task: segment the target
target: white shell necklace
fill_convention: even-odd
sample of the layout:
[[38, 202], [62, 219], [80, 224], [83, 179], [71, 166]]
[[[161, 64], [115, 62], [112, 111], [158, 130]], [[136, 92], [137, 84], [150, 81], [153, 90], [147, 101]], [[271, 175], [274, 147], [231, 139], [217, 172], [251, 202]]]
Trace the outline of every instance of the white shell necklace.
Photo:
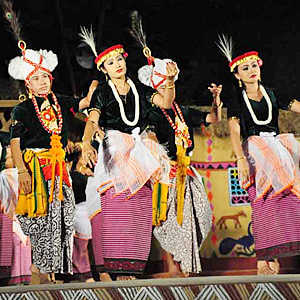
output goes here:
[[121, 99], [115, 86], [111, 80], [108, 81], [108, 85], [109, 84], [111, 88], [115, 98], [117, 101], [119, 105], [122, 121], [129, 126], [135, 126], [137, 123], [139, 119], [140, 112], [139, 101], [139, 95], [133, 82], [132, 82], [128, 77], [127, 82], [132, 90], [135, 98], [135, 116], [133, 121], [129, 121], [126, 116], [125, 113], [123, 102]]
[[260, 86], [260, 90], [267, 103], [268, 107], [268, 117], [266, 120], [262, 121], [263, 120], [258, 120], [253, 110], [249, 100], [247, 94], [245, 90], [242, 91], [243, 98], [246, 104], [252, 118], [255, 124], [260, 125], [265, 125], [269, 124], [272, 120], [272, 103], [269, 96], [266, 91], [264, 87], [261, 84]]

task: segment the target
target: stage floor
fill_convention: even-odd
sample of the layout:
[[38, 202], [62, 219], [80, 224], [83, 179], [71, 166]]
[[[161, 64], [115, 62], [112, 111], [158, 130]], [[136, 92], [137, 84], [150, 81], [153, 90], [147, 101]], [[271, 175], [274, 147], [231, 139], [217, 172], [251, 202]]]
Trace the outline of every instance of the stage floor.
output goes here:
[[0, 299], [7, 300], [38, 300], [43, 299], [48, 300], [94, 300], [98, 299], [105, 300], [200, 300], [222, 300], [265, 299], [280, 300], [285, 299], [289, 300], [300, 299], [300, 274], [294, 274], [286, 275], [260, 276], [255, 275], [247, 276], [217, 276], [161, 279], [147, 279], [127, 281], [116, 281], [108, 283], [97, 282], [95, 283], [71, 283], [48, 285], [13, 286], [0, 288]]

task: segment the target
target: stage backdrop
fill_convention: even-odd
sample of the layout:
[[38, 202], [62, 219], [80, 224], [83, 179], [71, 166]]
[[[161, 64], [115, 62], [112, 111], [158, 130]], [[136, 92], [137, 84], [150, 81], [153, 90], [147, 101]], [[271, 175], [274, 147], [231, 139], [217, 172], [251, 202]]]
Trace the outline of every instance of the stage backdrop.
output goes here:
[[[192, 165], [196, 168], [203, 178], [206, 190], [213, 212], [213, 223], [212, 230], [200, 249], [201, 257], [206, 259], [223, 258], [255, 258], [254, 243], [251, 224], [251, 208], [246, 191], [241, 188], [237, 176], [237, 169], [229, 135], [226, 117], [226, 108], [223, 111], [223, 120], [217, 125], [212, 125], [205, 129], [198, 128], [194, 130], [194, 134], [195, 148], [191, 159]], [[300, 143], [300, 115], [290, 112], [280, 111], [279, 120], [280, 129], [282, 133], [289, 132], [294, 133]], [[151, 255], [152, 260], [162, 259], [162, 253], [157, 241], [154, 240]], [[203, 107], [199, 109], [208, 111], [209, 107]]]

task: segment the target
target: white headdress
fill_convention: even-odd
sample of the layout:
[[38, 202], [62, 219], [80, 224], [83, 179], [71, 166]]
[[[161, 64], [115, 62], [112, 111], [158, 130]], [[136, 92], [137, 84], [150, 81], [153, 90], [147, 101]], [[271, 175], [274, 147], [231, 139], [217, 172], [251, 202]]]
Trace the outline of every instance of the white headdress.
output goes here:
[[[146, 40], [146, 35], [143, 29], [142, 22], [142, 18], [136, 10], [131, 13], [131, 27], [130, 32], [132, 35], [143, 49], [143, 52], [146, 57], [148, 61], [148, 65], [141, 67], [138, 71], [138, 77], [141, 82], [146, 85], [156, 89], [164, 85], [166, 80], [167, 68], [167, 63], [173, 61], [170, 59], [162, 59], [154, 58], [151, 54], [151, 52], [147, 45]], [[174, 81], [178, 79], [179, 70], [177, 66], [177, 73], [175, 77]]]
[[[173, 61], [170, 59], [162, 59], [154, 58], [153, 64], [149, 65], [149, 64], [142, 67], [138, 70], [138, 77], [139, 79], [142, 83], [155, 89], [165, 85], [167, 70], [167, 63]], [[178, 78], [179, 70], [177, 66], [177, 68], [178, 73], [177, 73], [175, 77], [174, 80], [175, 82]]]
[[22, 50], [22, 56], [18, 56], [10, 60], [8, 67], [8, 71], [9, 75], [15, 79], [20, 80], [29, 80], [31, 75], [33, 75], [34, 71], [41, 70], [47, 73], [51, 73], [54, 70], [58, 63], [57, 55], [51, 51], [43, 50], [38, 51], [29, 49], [24, 49], [26, 50]]

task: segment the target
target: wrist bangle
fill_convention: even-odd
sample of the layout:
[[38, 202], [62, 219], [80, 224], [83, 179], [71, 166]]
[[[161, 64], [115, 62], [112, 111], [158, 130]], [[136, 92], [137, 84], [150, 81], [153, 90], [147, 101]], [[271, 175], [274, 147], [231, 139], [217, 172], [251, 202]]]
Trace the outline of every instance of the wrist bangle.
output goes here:
[[175, 88], [175, 84], [173, 83], [174, 84], [166, 85], [165, 88], [170, 89], [171, 89]]
[[22, 170], [18, 170], [18, 173], [19, 175], [25, 173], [29, 171], [26, 169], [20, 169]]
[[246, 157], [244, 156], [240, 156], [242, 157], [237, 157], [236, 161], [238, 162], [239, 160], [246, 159]]

